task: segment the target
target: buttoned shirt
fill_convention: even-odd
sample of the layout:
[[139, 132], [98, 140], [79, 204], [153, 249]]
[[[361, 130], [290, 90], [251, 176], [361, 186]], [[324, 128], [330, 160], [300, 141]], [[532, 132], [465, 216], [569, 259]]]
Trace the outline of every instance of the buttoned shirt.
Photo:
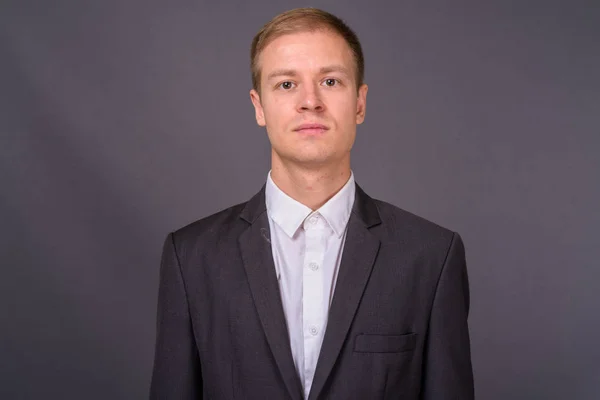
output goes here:
[[355, 184], [353, 172], [345, 185], [319, 209], [314, 211], [284, 193], [273, 181], [269, 171], [265, 192], [266, 205], [269, 218], [270, 236], [273, 257], [295, 366], [303, 386], [305, 398], [308, 398], [327, 323], [328, 311], [332, 300], [341, 259], [347, 228], [355, 197]]

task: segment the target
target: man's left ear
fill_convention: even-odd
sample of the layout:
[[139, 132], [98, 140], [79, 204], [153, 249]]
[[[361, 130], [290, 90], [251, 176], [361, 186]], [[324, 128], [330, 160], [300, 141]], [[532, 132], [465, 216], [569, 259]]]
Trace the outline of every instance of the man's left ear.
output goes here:
[[366, 84], [362, 84], [359, 89], [358, 92], [357, 104], [356, 121], [357, 124], [362, 124], [365, 118], [366, 110], [366, 102], [368, 87]]

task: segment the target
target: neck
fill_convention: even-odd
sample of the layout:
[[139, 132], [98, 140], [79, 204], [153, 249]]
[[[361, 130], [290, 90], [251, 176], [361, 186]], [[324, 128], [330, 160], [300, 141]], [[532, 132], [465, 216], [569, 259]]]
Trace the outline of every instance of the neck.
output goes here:
[[349, 159], [342, 163], [338, 163], [330, 165], [322, 165], [317, 168], [312, 168], [295, 164], [285, 163], [273, 156], [272, 164], [271, 177], [273, 181], [282, 191], [295, 200], [305, 205], [313, 210], [317, 210], [338, 192], [347, 182], [351, 175], [351, 171]]

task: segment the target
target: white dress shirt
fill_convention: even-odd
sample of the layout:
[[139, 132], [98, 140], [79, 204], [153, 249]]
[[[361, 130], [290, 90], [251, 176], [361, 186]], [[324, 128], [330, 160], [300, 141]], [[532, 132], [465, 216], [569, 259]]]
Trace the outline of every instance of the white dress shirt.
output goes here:
[[296, 369], [303, 384], [305, 399], [309, 394], [327, 323], [328, 312], [333, 295], [346, 235], [347, 225], [355, 199], [355, 185], [353, 172], [344, 187], [320, 208], [314, 212], [308, 207], [291, 198], [275, 185], [269, 172], [265, 191], [266, 205], [269, 218], [271, 246], [289, 335], [292, 354]]

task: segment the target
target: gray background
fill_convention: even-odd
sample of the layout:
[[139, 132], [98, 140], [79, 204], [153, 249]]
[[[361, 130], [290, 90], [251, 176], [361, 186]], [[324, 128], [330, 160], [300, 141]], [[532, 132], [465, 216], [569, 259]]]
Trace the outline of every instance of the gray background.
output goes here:
[[477, 397], [481, 399], [600, 399], [600, 325], [598, 308], [600, 227], [600, 1], [376, 2], [315, 1], [308, 4], [289, 1], [229, 2], [169, 1], [3, 1], [0, 7], [0, 262], [0, 399], [144, 399], [147, 395], [152, 363], [159, 255], [166, 232], [251, 197], [264, 182], [269, 165], [269, 145], [264, 131], [256, 126], [249, 98], [248, 54], [251, 38], [265, 21], [285, 9], [308, 5], [321, 7], [344, 18], [361, 37], [366, 57], [366, 81], [370, 85], [366, 123], [360, 127], [352, 163], [358, 182], [371, 194], [460, 232], [466, 243], [472, 292], [471, 333]]

